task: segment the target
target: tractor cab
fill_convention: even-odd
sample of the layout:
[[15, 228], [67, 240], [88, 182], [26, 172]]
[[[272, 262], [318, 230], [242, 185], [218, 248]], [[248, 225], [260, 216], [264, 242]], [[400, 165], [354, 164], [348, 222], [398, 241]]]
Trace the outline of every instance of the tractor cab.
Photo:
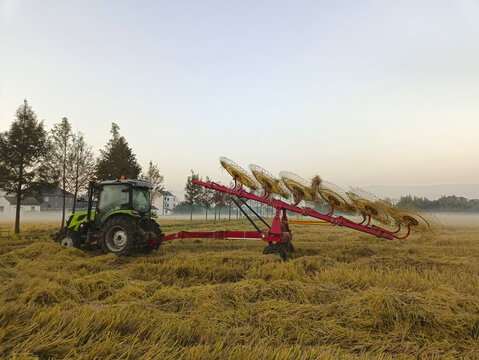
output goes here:
[[98, 186], [99, 193], [98, 200], [95, 212], [95, 219], [94, 223], [97, 228], [102, 226], [103, 222], [112, 214], [123, 213], [130, 213], [133, 215], [148, 216], [151, 211], [150, 191], [153, 187], [149, 182], [138, 180], [112, 180], [101, 182]]

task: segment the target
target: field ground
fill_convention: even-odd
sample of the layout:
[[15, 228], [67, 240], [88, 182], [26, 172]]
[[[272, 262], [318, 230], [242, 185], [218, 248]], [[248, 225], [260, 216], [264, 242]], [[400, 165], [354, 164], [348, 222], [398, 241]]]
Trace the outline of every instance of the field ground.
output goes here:
[[[58, 225], [31, 222], [22, 226], [22, 236], [13, 236], [11, 223], [0, 223], [0, 353], [4, 358], [23, 359], [151, 359], [233, 359], [440, 358], [479, 358], [479, 225], [462, 226], [447, 224], [440, 234], [423, 238], [416, 236], [406, 240], [387, 241], [342, 228], [293, 226], [295, 253], [290, 261], [284, 263], [272, 255], [261, 255], [265, 243], [251, 241], [177, 240], [150, 254], [125, 258], [61, 247], [48, 238]], [[160, 221], [165, 234], [180, 230], [251, 229], [246, 222], [192, 223], [178, 220]]]

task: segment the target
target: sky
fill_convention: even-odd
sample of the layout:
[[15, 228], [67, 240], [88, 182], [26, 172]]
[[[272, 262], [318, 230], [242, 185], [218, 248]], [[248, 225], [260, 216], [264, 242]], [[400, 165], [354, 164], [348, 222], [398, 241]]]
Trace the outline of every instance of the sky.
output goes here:
[[479, 1], [256, 1], [100, 1], [0, 0], [0, 131], [7, 131], [25, 97], [48, 129], [66, 115], [76, 131], [82, 131], [96, 153], [108, 142], [112, 122], [117, 123], [144, 168], [150, 160], [159, 165], [169, 191], [181, 192], [191, 169], [214, 180], [228, 182], [230, 177], [219, 165], [218, 157], [226, 156], [246, 168], [253, 162], [275, 174], [284, 169], [306, 178], [318, 175], [341, 186], [424, 186], [446, 184], [479, 184]]

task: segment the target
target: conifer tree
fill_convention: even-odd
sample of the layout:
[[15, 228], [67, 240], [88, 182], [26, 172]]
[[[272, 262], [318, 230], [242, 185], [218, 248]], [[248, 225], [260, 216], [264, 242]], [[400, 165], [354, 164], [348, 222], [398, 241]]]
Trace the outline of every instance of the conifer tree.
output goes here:
[[26, 100], [24, 100], [24, 104], [17, 109], [16, 114], [16, 118], [11, 125], [9, 130], [0, 134], [0, 187], [8, 193], [16, 195], [15, 229], [15, 233], [20, 233], [20, 218], [21, 200], [27, 195], [35, 191], [40, 191], [46, 187], [56, 185], [56, 181], [58, 176], [58, 172], [52, 165], [50, 160], [51, 156], [51, 145], [47, 136], [43, 121], [38, 121], [35, 113]]
[[112, 123], [111, 132], [112, 137], [103, 150], [100, 150], [100, 157], [97, 163], [96, 175], [98, 180], [107, 180], [118, 179], [122, 177], [133, 179], [137, 179], [141, 171], [141, 168], [137, 161], [136, 157], [126, 140], [119, 132], [120, 128], [116, 123]]

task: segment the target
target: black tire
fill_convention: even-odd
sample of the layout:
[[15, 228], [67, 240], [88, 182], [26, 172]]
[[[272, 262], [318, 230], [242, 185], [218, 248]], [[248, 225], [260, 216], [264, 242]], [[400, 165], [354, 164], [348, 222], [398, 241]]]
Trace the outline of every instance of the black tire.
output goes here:
[[136, 218], [129, 216], [116, 215], [106, 220], [99, 233], [98, 241], [104, 253], [113, 253], [119, 256], [125, 256], [130, 255], [133, 250], [138, 246], [137, 242], [138, 234], [138, 222]]
[[270, 255], [275, 255], [279, 257], [284, 261], [288, 260], [287, 259], [287, 254], [285, 248], [283, 244], [273, 244], [271, 243], [263, 250], [263, 254]]
[[62, 246], [80, 248], [81, 242], [80, 236], [78, 233], [71, 229], [63, 228], [60, 232], [56, 234], [56, 238], [55, 241], [62, 245]]
[[293, 245], [292, 242], [292, 234], [289, 232], [283, 232], [283, 239], [284, 243], [283, 244], [285, 248], [286, 252], [290, 253], [294, 253], [295, 250]]
[[[152, 235], [150, 233], [154, 234], [154, 237], [158, 239], [163, 239], [164, 235], [159, 225], [154, 219], [149, 218], [142, 221], [142, 229], [150, 235]], [[148, 242], [150, 236], [147, 236], [143, 245], [143, 251], [146, 252], [150, 252], [154, 249], [158, 249], [161, 244], [161, 242], [157, 243], [159, 244], [149, 245]]]
[[289, 242], [285, 244], [286, 246], [286, 251], [289, 253], [294, 253], [295, 251], [295, 249], [292, 243], [293, 242]]

